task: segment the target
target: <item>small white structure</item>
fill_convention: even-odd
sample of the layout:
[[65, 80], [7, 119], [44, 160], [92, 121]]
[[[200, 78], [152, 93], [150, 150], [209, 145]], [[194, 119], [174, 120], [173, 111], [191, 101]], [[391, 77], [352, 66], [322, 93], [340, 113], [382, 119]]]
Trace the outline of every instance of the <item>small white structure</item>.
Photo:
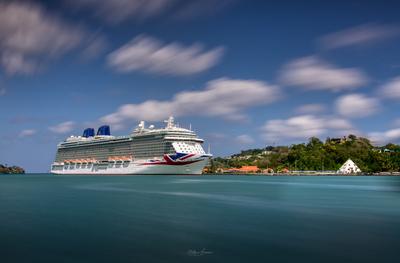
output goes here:
[[339, 174], [352, 174], [361, 173], [361, 171], [355, 163], [350, 159], [348, 159], [341, 167], [337, 172]]

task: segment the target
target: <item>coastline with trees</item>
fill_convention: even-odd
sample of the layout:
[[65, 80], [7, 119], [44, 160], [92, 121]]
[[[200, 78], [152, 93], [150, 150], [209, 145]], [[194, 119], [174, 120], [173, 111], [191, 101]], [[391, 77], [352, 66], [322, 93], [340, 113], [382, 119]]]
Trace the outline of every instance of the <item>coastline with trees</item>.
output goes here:
[[0, 174], [24, 174], [25, 172], [26, 171], [22, 168], [17, 166], [9, 166], [0, 164]]
[[294, 144], [289, 146], [268, 146], [264, 148], [244, 150], [237, 154], [232, 155], [228, 157], [221, 157], [213, 158], [210, 164], [209, 173], [216, 173], [225, 169], [238, 168], [248, 166], [256, 166], [262, 171], [271, 171], [275, 172], [286, 171], [336, 171], [349, 159], [354, 161], [363, 173], [391, 173], [400, 171], [400, 145], [390, 143], [380, 147], [373, 146], [370, 141], [366, 138], [351, 135], [341, 138], [327, 138], [324, 143], [319, 139], [315, 137], [310, 138], [307, 143]]

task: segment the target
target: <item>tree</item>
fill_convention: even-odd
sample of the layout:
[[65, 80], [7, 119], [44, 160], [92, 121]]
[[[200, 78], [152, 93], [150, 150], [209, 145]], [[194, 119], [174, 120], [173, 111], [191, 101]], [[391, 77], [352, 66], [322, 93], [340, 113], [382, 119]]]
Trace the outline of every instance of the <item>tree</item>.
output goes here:
[[[400, 146], [395, 144], [388, 144], [382, 148], [390, 149], [390, 152], [383, 152], [371, 145], [370, 141], [366, 138], [349, 135], [345, 142], [332, 141], [331, 139], [327, 138], [324, 144], [319, 138], [311, 137], [307, 144], [294, 144], [290, 146], [277, 146], [275, 147], [269, 146], [264, 149], [252, 149], [243, 151], [239, 154], [233, 155], [231, 159], [215, 158], [216, 163], [215, 167], [240, 167], [244, 165], [256, 165], [261, 169], [270, 168], [276, 170], [283, 167], [288, 167], [299, 170], [337, 170], [346, 160], [350, 158], [359, 166], [362, 171], [367, 172], [394, 171], [400, 171]], [[265, 149], [270, 152], [265, 155], [260, 155]]]

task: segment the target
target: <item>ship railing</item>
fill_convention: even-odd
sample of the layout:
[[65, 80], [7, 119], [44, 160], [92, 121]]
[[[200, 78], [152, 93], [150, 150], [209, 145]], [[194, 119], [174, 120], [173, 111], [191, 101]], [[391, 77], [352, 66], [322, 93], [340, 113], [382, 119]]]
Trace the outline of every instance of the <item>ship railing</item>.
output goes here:
[[112, 156], [108, 158], [108, 161], [111, 162], [118, 162], [131, 161], [133, 160], [133, 156]]
[[95, 159], [67, 159], [69, 160], [63, 160], [65, 161], [63, 163], [67, 164], [72, 163], [97, 163], [97, 160]]

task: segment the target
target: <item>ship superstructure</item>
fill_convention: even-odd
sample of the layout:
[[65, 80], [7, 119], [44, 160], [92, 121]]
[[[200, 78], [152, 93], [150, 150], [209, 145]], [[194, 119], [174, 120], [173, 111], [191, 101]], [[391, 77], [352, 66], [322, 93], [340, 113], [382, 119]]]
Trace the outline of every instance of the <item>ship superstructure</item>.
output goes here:
[[145, 122], [141, 121], [135, 130], [129, 136], [113, 136], [111, 135], [109, 126], [101, 126], [95, 136], [94, 129], [90, 128], [84, 130], [83, 136], [71, 136], [59, 144], [55, 160], [51, 168], [51, 172], [57, 174], [201, 174], [202, 170], [213, 155], [204, 151], [201, 145], [204, 141], [198, 137], [193, 130], [189, 129], [181, 128], [174, 124], [174, 118], [170, 117], [166, 122], [166, 128], [157, 129], [152, 125], [145, 127]]

